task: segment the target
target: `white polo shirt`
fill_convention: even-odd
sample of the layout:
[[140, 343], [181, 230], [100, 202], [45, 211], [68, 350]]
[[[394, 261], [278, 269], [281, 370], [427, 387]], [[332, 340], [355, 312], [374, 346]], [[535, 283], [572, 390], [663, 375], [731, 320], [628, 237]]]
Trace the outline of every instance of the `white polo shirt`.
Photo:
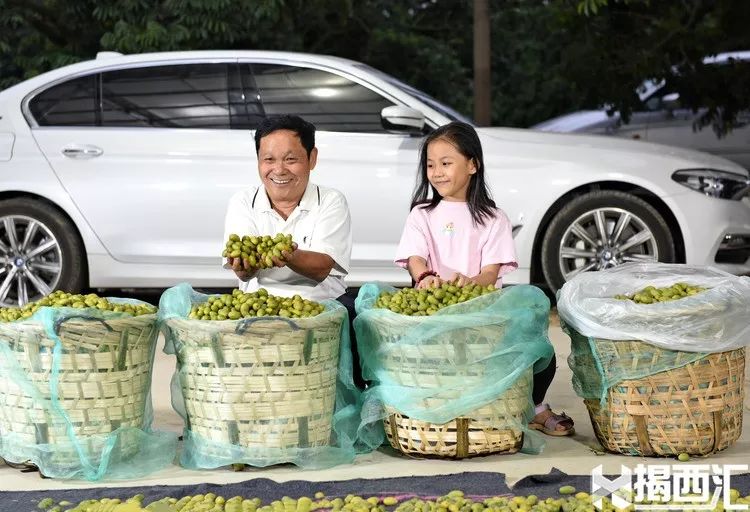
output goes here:
[[345, 292], [344, 276], [348, 273], [350, 263], [352, 240], [350, 212], [345, 197], [339, 191], [309, 183], [299, 204], [285, 221], [272, 207], [264, 187], [253, 187], [237, 192], [230, 200], [225, 220], [225, 241], [233, 232], [241, 237], [245, 235], [274, 235], [278, 233], [291, 234], [299, 249], [328, 254], [335, 261], [334, 266], [326, 279], [319, 283], [295, 272], [286, 267], [259, 270], [254, 278], [246, 282], [240, 281], [239, 288], [246, 292], [252, 292], [263, 286], [271, 294], [279, 296], [291, 296], [297, 293], [304, 298], [318, 300], [337, 298]]

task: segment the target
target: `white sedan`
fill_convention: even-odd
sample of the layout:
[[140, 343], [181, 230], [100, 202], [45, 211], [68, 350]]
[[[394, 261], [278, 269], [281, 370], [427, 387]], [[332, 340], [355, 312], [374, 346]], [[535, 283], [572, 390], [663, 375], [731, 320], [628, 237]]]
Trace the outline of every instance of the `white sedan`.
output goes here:
[[[133, 55], [102, 53], [92, 60], [50, 71], [0, 92], [0, 304], [23, 304], [55, 289], [166, 287], [185, 280], [199, 287], [228, 287], [236, 284], [232, 274], [221, 267], [223, 220], [228, 199], [237, 189], [258, 183], [252, 130], [262, 116], [295, 113], [317, 125], [318, 165], [311, 179], [344, 192], [352, 212], [354, 239], [349, 286], [376, 279], [401, 285], [409, 282], [408, 274], [392, 264], [415, 182], [421, 135], [462, 116], [422, 92], [361, 63], [327, 56], [259, 51], [198, 51]], [[555, 290], [577, 272], [599, 269], [630, 261], [673, 261], [716, 266], [735, 273], [750, 273], [750, 215], [748, 171], [724, 159], [684, 149], [590, 136], [554, 134], [508, 128], [479, 128], [494, 199], [512, 220], [520, 269], [508, 276], [507, 283], [545, 283]]]

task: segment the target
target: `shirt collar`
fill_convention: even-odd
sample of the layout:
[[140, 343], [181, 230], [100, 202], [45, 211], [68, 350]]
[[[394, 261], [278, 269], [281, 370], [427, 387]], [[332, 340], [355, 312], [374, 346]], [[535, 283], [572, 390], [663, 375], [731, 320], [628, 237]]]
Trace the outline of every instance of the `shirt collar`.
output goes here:
[[298, 206], [301, 210], [308, 211], [312, 210], [316, 206], [320, 204], [320, 192], [318, 186], [308, 181], [307, 187], [302, 197]]
[[[309, 211], [317, 205], [319, 205], [320, 197], [319, 187], [311, 182], [309, 180], [304, 193], [297, 206], [301, 211]], [[264, 212], [268, 212], [273, 211], [269, 198], [264, 186], [262, 186], [257, 189], [255, 196], [255, 207]]]

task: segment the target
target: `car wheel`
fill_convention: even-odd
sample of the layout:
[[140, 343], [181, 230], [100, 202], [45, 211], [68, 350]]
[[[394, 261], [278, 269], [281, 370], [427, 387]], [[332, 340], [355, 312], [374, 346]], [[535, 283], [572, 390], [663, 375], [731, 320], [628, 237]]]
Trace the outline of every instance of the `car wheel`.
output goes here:
[[38, 299], [57, 289], [78, 293], [84, 285], [85, 268], [82, 246], [74, 226], [62, 216], [58, 210], [43, 202], [28, 198], [16, 198], [0, 201], [0, 306], [18, 306]]
[[628, 262], [673, 262], [675, 258], [674, 242], [667, 224], [658, 211], [642, 199], [628, 193], [616, 191], [593, 191], [577, 197], [572, 200], [555, 215], [549, 225], [543, 238], [541, 250], [541, 260], [543, 273], [549, 287], [555, 292], [568, 280], [581, 272], [604, 269]]

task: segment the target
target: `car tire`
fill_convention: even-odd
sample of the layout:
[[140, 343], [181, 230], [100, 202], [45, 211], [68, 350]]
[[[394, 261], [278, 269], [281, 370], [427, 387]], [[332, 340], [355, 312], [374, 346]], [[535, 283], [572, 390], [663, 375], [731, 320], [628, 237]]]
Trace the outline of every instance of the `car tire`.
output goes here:
[[614, 266], [630, 261], [648, 261], [675, 262], [674, 241], [668, 225], [661, 214], [647, 202], [631, 194], [618, 191], [593, 191], [574, 198], [555, 214], [547, 228], [542, 241], [541, 252], [541, 261], [544, 277], [551, 290], [555, 293], [568, 280], [581, 271], [598, 270]]
[[0, 201], [0, 306], [15, 306], [36, 300], [50, 292], [59, 289], [74, 293], [80, 292], [84, 285], [86, 269], [82, 243], [75, 227], [57, 209], [46, 203], [32, 198], [15, 198]]

